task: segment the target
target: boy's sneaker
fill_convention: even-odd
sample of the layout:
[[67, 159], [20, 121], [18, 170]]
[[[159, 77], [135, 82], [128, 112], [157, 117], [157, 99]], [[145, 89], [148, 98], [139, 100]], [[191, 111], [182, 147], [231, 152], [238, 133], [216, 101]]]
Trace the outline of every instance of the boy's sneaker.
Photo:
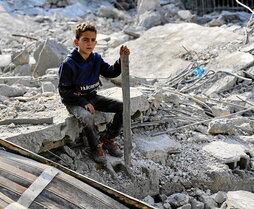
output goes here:
[[123, 154], [119, 147], [115, 142], [117, 140], [113, 139], [108, 139], [104, 137], [102, 137], [101, 140], [103, 144], [103, 148], [108, 151], [109, 154], [116, 157], [122, 157], [123, 155]]
[[107, 160], [106, 157], [105, 153], [102, 147], [103, 147], [103, 146], [102, 142], [101, 144], [98, 144], [94, 151], [93, 157], [95, 162], [103, 164], [106, 163]]

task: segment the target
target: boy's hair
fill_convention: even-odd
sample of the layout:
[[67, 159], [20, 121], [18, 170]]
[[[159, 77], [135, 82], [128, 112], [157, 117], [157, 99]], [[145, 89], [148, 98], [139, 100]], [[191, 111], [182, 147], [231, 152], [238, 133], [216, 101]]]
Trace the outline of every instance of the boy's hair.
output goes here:
[[83, 32], [88, 31], [94, 31], [96, 34], [97, 32], [96, 26], [92, 23], [88, 22], [83, 22], [85, 23], [81, 23], [77, 25], [76, 24], [75, 31], [75, 37], [78, 41], [81, 36]]

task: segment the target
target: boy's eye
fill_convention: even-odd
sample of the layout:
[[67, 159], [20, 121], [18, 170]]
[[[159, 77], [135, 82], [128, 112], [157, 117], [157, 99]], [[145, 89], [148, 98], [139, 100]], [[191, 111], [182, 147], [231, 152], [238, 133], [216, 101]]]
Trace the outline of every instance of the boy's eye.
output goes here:
[[89, 39], [91, 38], [83, 38], [82, 40], [86, 42], [92, 41], [90, 42], [95, 42], [97, 40], [94, 38]]

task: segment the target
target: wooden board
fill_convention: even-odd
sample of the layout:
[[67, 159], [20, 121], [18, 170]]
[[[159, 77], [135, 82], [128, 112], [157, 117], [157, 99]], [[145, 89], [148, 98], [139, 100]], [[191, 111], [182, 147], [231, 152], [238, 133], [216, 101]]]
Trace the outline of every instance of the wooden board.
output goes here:
[[[58, 169], [58, 173], [52, 179], [38, 195], [28, 208], [55, 208], [68, 209], [72, 208], [91, 209], [95, 208], [110, 209], [114, 208], [125, 209], [127, 207], [92, 187], [82, 182], [77, 179], [62, 172]], [[49, 166], [21, 156], [0, 150], [0, 192], [14, 202], [18, 202], [19, 199], [38, 178], [42, 174], [45, 169], [50, 168]], [[6, 202], [0, 201], [0, 207], [6, 207]], [[40, 181], [40, 185], [45, 182]]]

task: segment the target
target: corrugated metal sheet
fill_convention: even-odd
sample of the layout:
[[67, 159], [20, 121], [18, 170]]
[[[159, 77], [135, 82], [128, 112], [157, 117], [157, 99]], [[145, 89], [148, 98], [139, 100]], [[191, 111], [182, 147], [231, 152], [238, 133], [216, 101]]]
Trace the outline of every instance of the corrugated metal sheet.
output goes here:
[[[199, 15], [203, 15], [214, 11], [221, 11], [225, 10], [230, 11], [248, 11], [248, 10], [240, 5], [234, 0], [183, 0], [184, 4], [187, 10], [188, 9], [194, 11]], [[241, 0], [239, 1], [252, 9], [254, 9], [254, 0]]]

